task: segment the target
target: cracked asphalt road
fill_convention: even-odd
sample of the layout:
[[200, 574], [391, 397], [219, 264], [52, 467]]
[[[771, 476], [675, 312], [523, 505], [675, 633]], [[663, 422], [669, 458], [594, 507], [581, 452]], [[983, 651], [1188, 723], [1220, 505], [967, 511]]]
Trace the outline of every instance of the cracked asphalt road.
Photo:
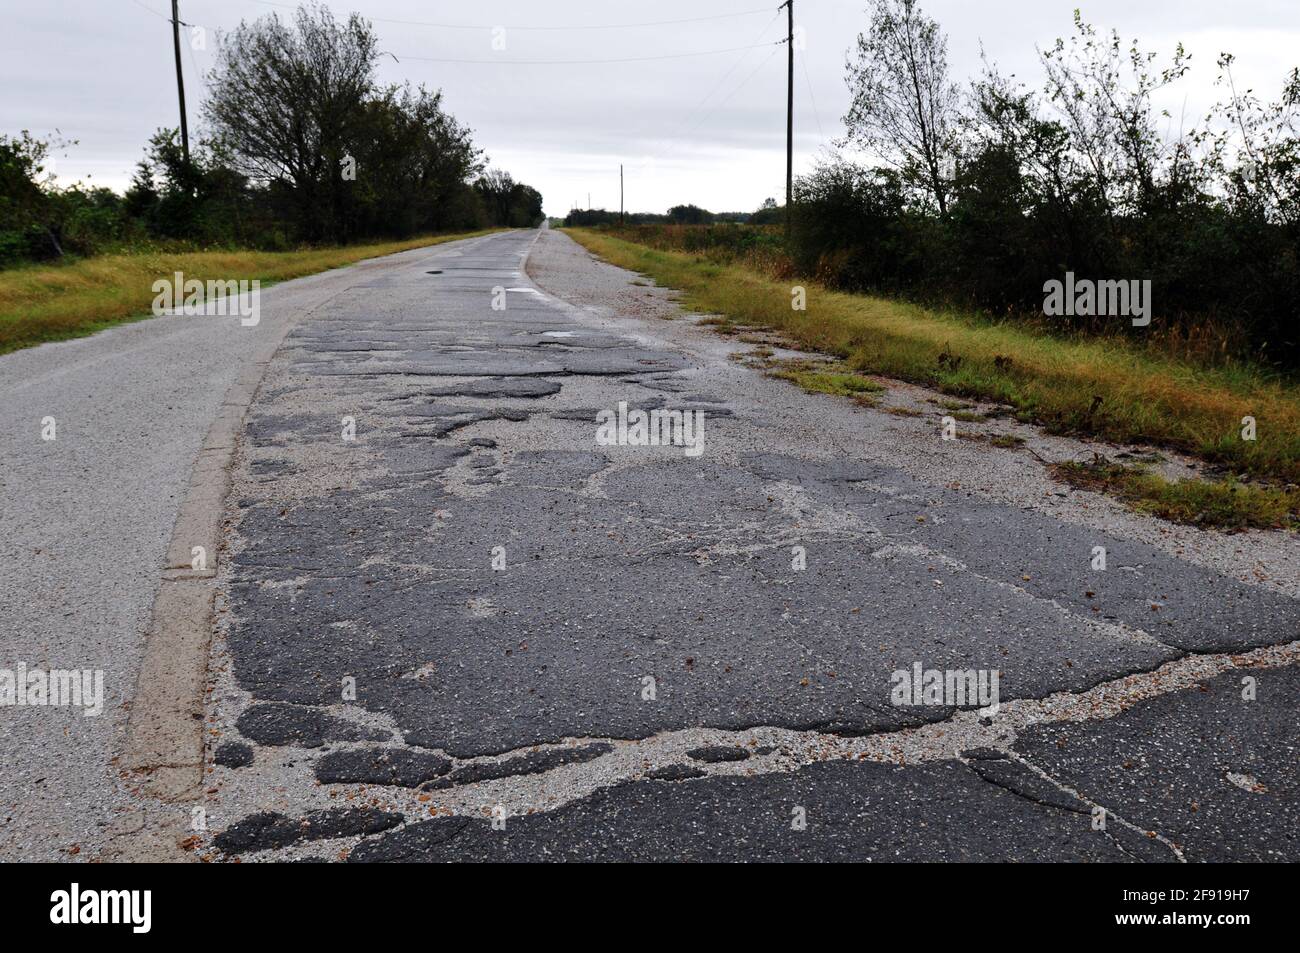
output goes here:
[[[444, 860], [1296, 860], [1300, 603], [1284, 591], [1244, 583], [1249, 553], [1232, 565], [1180, 555], [1124, 522], [1067, 518], [978, 491], [956, 457], [921, 465], [891, 444], [874, 411], [791, 388], [729, 358], [741, 346], [694, 327], [561, 300], [533, 284], [561, 291], [636, 277], [592, 262], [563, 234], [507, 232], [374, 269], [288, 335], [250, 408], [231, 486], [208, 719], [207, 854], [215, 859]], [[596, 413], [619, 406], [705, 412], [705, 451], [596, 444]], [[891, 672], [922, 668], [998, 671], [1002, 709], [990, 717], [954, 705], [893, 705]], [[1107, 548], [1107, 571], [1091, 569], [1094, 546]]]
[[[0, 356], [0, 613], [0, 671], [65, 669], [103, 672], [103, 713], [91, 718], [70, 707], [0, 706], [0, 860], [48, 861], [95, 856], [120, 820], [136, 807], [116, 765], [139, 674], [145, 632], [166, 560], [168, 543], [205, 437], [232, 385], [294, 323], [377, 265], [366, 263], [282, 283], [262, 290], [263, 318], [257, 326], [243, 326], [238, 317], [204, 318], [170, 315], [122, 324], [88, 337], [48, 344]], [[385, 259], [378, 268], [428, 254], [422, 249]], [[42, 420], [56, 420], [56, 440], [41, 439]]]

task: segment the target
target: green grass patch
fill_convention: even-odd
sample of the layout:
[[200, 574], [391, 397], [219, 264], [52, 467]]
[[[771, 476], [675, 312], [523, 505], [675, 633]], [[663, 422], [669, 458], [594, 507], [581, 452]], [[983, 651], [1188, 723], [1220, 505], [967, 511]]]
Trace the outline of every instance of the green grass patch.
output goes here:
[[811, 369], [795, 366], [787, 366], [771, 372], [770, 376], [789, 381], [812, 393], [820, 393], [846, 397], [859, 397], [881, 392], [886, 389], [876, 382], [852, 373], [847, 373], [833, 370]]
[[1300, 487], [1275, 488], [1240, 482], [1232, 478], [1220, 481], [1186, 480], [1171, 481], [1144, 468], [1125, 466], [1098, 460], [1090, 463], [1071, 462], [1052, 466], [1053, 473], [1064, 482], [1076, 487], [1101, 491], [1122, 499], [1134, 508], [1178, 523], [1235, 530], [1250, 528], [1300, 528]]
[[55, 265], [24, 266], [0, 272], [0, 354], [43, 343], [88, 335], [122, 322], [151, 316], [154, 282], [180, 270], [188, 280], [260, 280], [263, 284], [299, 277], [406, 250], [486, 234], [490, 231], [421, 237], [400, 241], [277, 252], [245, 251], [172, 252], [157, 251], [106, 255]]
[[[723, 316], [736, 324], [774, 329], [808, 348], [838, 357], [853, 372], [878, 374], [920, 383], [955, 397], [1009, 405], [1019, 420], [1036, 423], [1051, 432], [1085, 434], [1119, 442], [1147, 443], [1175, 448], [1224, 465], [1242, 474], [1300, 482], [1300, 387], [1252, 366], [1205, 367], [1142, 351], [1119, 340], [1057, 337], [963, 313], [929, 309], [889, 299], [835, 292], [806, 279], [776, 280], [752, 267], [704, 261], [695, 253], [654, 249], [590, 230], [572, 229], [566, 232], [606, 261], [652, 277], [658, 285], [682, 290], [688, 309]], [[791, 310], [793, 284], [807, 288], [807, 310]], [[1243, 416], [1256, 419], [1257, 440], [1242, 439]]]

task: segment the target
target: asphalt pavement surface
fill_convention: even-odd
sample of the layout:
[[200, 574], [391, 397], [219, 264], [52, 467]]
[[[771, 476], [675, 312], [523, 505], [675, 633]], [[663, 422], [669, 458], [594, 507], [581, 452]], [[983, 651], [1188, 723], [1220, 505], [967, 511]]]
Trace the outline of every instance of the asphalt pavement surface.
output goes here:
[[[213, 769], [201, 852], [214, 859], [443, 860], [1296, 860], [1298, 602], [1147, 541], [978, 493], [953, 459], [930, 470], [892, 466], [887, 442], [860, 453], [851, 435], [869, 409], [796, 390], [730, 358], [738, 346], [703, 329], [571, 304], [543, 289], [611, 275], [560, 233], [516, 231], [437, 251], [355, 285], [289, 334], [248, 417], [229, 502], [230, 533], [208, 726]], [[703, 414], [703, 447], [607, 445], [597, 421], [620, 408]], [[943, 697], [899, 703], [896, 671], [997, 673], [997, 711]], [[933, 454], [946, 453], [934, 415]]]

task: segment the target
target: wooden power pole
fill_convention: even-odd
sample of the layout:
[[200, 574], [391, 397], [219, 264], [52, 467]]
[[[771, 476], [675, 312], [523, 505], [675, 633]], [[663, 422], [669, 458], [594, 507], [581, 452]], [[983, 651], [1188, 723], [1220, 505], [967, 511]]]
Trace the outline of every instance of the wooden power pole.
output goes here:
[[793, 0], [787, 0], [783, 5], [788, 11], [788, 34], [787, 38], [788, 68], [787, 125], [787, 144], [786, 193], [785, 226], [786, 238], [790, 237], [793, 199], [792, 188], [793, 122], [793, 110], [794, 96], [793, 92], [794, 74], [793, 17]]
[[190, 157], [187, 120], [183, 80], [180, 34], [179, 30], [180, 24], [178, 6], [179, 0], [171, 0], [175, 63], [179, 98], [180, 116], [180, 125], [184, 158], [188, 166]]
[[620, 225], [624, 225], [624, 177], [623, 164], [620, 164]]

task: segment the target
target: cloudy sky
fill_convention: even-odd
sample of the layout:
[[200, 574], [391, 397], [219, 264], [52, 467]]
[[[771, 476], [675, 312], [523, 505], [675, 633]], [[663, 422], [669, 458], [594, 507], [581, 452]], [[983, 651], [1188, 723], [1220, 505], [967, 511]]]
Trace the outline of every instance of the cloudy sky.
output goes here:
[[[715, 210], [748, 210], [783, 193], [786, 68], [784, 47], [785, 14], [770, 0], [331, 0], [335, 13], [359, 12], [373, 20], [387, 56], [380, 67], [381, 81], [421, 83], [444, 90], [449, 109], [473, 130], [494, 164], [543, 191], [547, 213], [562, 214], [573, 205], [618, 208], [619, 164], [624, 163], [628, 209], [656, 211], [687, 201]], [[77, 143], [58, 153], [55, 170], [62, 182], [83, 181], [123, 189], [151, 131], [178, 123], [168, 0], [0, 0], [0, 133], [58, 134]], [[981, 46], [1003, 69], [1036, 86], [1042, 84], [1034, 49], [1070, 32], [1073, 7], [1081, 6], [1085, 19], [1167, 55], [1180, 39], [1193, 54], [1193, 75], [1162, 104], [1175, 115], [1201, 116], [1214, 98], [1215, 57], [1223, 49], [1237, 54], [1236, 81], [1275, 99], [1287, 70], [1300, 63], [1300, 6], [1293, 0], [925, 0], [921, 5], [947, 31], [953, 78], [965, 79], [978, 71]], [[796, 173], [809, 167], [841, 129], [848, 96], [843, 79], [845, 53], [866, 22], [863, 0], [794, 0], [804, 47], [796, 57]], [[290, 15], [293, 3], [264, 0], [180, 0], [181, 19], [203, 31], [184, 38], [183, 57], [192, 135], [219, 31], [268, 14]]]

